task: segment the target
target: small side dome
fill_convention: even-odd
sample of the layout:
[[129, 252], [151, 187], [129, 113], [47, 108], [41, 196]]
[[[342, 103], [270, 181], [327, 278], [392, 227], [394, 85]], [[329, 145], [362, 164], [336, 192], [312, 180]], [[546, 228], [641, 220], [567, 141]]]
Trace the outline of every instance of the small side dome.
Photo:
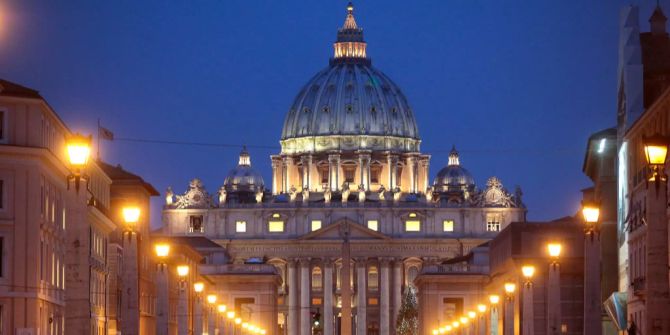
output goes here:
[[460, 164], [458, 152], [456, 150], [454, 146], [450, 152], [448, 165], [440, 170], [434, 180], [433, 185], [435, 192], [464, 191], [473, 191], [475, 187], [474, 177], [464, 168]]
[[228, 193], [241, 192], [247, 192], [254, 193], [264, 190], [264, 181], [261, 175], [251, 167], [250, 156], [245, 146], [240, 153], [238, 166], [231, 170], [230, 171], [224, 181], [223, 187]]

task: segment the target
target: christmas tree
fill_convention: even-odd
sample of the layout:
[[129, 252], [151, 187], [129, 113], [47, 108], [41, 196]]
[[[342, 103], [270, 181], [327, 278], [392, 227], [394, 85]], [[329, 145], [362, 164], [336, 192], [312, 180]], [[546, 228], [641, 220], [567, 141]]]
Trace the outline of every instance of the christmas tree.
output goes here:
[[410, 285], [404, 292], [402, 303], [396, 322], [396, 335], [414, 335], [418, 334], [418, 304], [416, 294], [414, 287]]

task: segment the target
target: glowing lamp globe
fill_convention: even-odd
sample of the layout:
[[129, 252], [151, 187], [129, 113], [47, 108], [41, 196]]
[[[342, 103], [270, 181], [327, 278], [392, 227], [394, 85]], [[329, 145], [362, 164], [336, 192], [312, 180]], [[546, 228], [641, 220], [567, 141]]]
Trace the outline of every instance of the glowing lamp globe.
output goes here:
[[233, 311], [229, 311], [226, 313], [226, 317], [229, 319], [233, 319], [235, 316], [235, 312]]
[[240, 325], [242, 322], [241, 318], [237, 317], [239, 318], [235, 318], [234, 322], [236, 323], [234, 324]]
[[77, 133], [77, 134], [70, 136], [66, 141], [66, 147], [68, 160], [70, 165], [73, 169], [78, 170], [83, 169], [87, 164], [89, 160], [91, 151], [91, 136], [87, 137]]
[[227, 308], [228, 307], [224, 304], [221, 304], [217, 306], [217, 309], [219, 313], [223, 313], [226, 312]]
[[523, 276], [527, 279], [531, 279], [533, 276], [535, 272], [535, 267], [531, 265], [524, 265], [526, 266], [522, 266], [522, 272]]
[[217, 300], [217, 296], [214, 294], [211, 294], [207, 295], [207, 302], [210, 304], [215, 304]]
[[452, 324], [452, 326], [454, 329], [459, 327], [460, 325], [461, 324], [457, 321], [453, 321]]
[[494, 305], [499, 303], [500, 299], [501, 298], [497, 295], [490, 295], [489, 298], [489, 302]]
[[446, 331], [451, 331], [453, 329], [451, 325], [446, 325], [448, 326], [445, 326]]
[[469, 311], [467, 314], [470, 319], [474, 319], [476, 316], [476, 312], [472, 311]]
[[248, 329], [249, 325], [249, 324], [245, 322], [243, 323], [242, 324], [242, 328], [244, 329]]
[[162, 259], [168, 257], [170, 250], [170, 245], [168, 244], [161, 243], [155, 245], [155, 252], [157, 256], [158, 257]]
[[547, 245], [547, 249], [549, 254], [552, 258], [557, 258], [560, 256], [562, 249], [562, 245], [558, 243], [550, 243]]
[[478, 311], [481, 313], [487, 312], [486, 311], [486, 305], [482, 304], [478, 304], [477, 307]]
[[134, 229], [139, 221], [141, 211], [139, 207], [134, 206], [130, 206], [128, 207], [124, 207], [122, 210], [122, 215], [127, 228], [132, 229], [130, 230]]
[[650, 137], [644, 137], [643, 142], [646, 160], [648, 165], [654, 165], [659, 166], [665, 164], [667, 158], [668, 146], [668, 142], [666, 138], [659, 135], [655, 135]]
[[203, 292], [204, 288], [204, 283], [200, 282], [196, 282], [195, 284], [194, 282], [194, 290], [196, 293], [200, 293]]
[[513, 283], [509, 282], [504, 284], [504, 289], [506, 293], [510, 294], [514, 293], [516, 289], [516, 285]]
[[600, 210], [597, 206], [590, 204], [585, 204], [582, 209], [582, 214], [585, 222], [591, 224], [597, 223], [599, 219]]
[[188, 265], [180, 265], [178, 266], [177, 267], [177, 273], [179, 277], [185, 277], [189, 274], [189, 270], [190, 270]]
[[432, 332], [433, 335], [438, 335], [439, 333], [440, 332], [436, 329], [435, 328]]

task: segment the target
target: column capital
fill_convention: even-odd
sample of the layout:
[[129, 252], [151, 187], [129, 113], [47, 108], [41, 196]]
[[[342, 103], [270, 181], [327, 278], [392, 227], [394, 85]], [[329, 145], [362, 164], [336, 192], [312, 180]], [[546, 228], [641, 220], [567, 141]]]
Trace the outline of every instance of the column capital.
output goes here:
[[393, 258], [389, 257], [381, 257], [380, 256], [379, 261], [380, 266], [384, 266], [388, 267], [391, 263], [393, 260]]
[[305, 258], [300, 258], [299, 261], [300, 266], [303, 267], [307, 266], [308, 267], [310, 265], [312, 258], [308, 257], [303, 257]]
[[333, 258], [329, 257], [324, 257], [323, 259], [322, 257], [322, 262], [325, 268], [327, 266], [331, 267], [335, 264], [335, 260]]
[[355, 263], [357, 267], [360, 266], [365, 266], [367, 265], [368, 257], [353, 257]]

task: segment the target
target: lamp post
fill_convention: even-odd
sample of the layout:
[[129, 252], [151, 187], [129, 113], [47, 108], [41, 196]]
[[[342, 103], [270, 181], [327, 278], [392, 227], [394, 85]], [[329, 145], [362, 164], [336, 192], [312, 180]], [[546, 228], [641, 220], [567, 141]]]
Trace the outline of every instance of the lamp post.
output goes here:
[[583, 202], [582, 207], [582, 213], [584, 224], [585, 239], [584, 244], [584, 304], [583, 327], [585, 334], [602, 334], [601, 281], [601, 259], [600, 226], [599, 222], [600, 210], [598, 204], [591, 202]]
[[533, 296], [533, 285], [532, 278], [535, 272], [535, 267], [530, 265], [522, 266], [522, 274], [525, 280], [524, 282], [522, 296], [523, 301], [522, 326], [522, 335], [534, 335], [534, 325]]
[[214, 308], [218, 298], [216, 294], [207, 294], [206, 300], [208, 305], [207, 312], [207, 331], [208, 335], [216, 335], [217, 331], [216, 326], [216, 319], [217, 321], [216, 314]]
[[479, 313], [478, 328], [478, 335], [486, 335], [486, 329], [487, 331], [486, 323], [487, 325], [486, 314], [487, 308], [485, 304], [477, 304], [477, 309]]
[[139, 306], [139, 292], [138, 239], [137, 226], [139, 222], [141, 211], [139, 207], [135, 206], [126, 206], [121, 210], [124, 223], [122, 235], [123, 255], [122, 253], [123, 265], [121, 269], [121, 277], [124, 289], [124, 293], [121, 298], [123, 307], [120, 311], [122, 323], [121, 324], [121, 330], [123, 334], [136, 335], [139, 333], [139, 319], [140, 315]]
[[204, 282], [195, 282], [193, 285], [195, 296], [193, 307], [193, 334], [202, 334], [204, 329], [203, 310], [203, 300], [202, 293], [204, 290]]
[[516, 284], [509, 282], [504, 283], [505, 299], [504, 313], [503, 330], [503, 335], [515, 335], [515, 301], [514, 296], [516, 289]]
[[[234, 333], [234, 328], [235, 312], [231, 310], [226, 313], [226, 321], [225, 319], [221, 328], [226, 329], [225, 333], [228, 335], [233, 335]], [[224, 325], [228, 325], [227, 327]]]
[[169, 334], [169, 294], [167, 262], [170, 250], [170, 245], [165, 243], [159, 243], [155, 245], [155, 251], [157, 259], [156, 285], [157, 293], [157, 322], [156, 328], [157, 330], [157, 334]]
[[558, 243], [548, 243], [547, 249], [551, 259], [550, 262], [547, 283], [547, 335], [559, 335], [561, 328], [561, 310], [560, 287], [560, 272], [559, 259], [562, 249], [562, 245]]
[[188, 297], [189, 290], [187, 288], [187, 282], [188, 284], [187, 276], [189, 275], [190, 269], [188, 265], [177, 265], [177, 274], [179, 278], [179, 295], [177, 309], [177, 319], [178, 335], [188, 335], [189, 328], [189, 320]]
[[477, 328], [478, 324], [476, 321], [477, 313], [473, 311], [469, 311], [466, 313], [469, 320], [469, 333], [472, 335], [476, 335], [477, 333]]
[[[645, 275], [646, 297], [644, 316], [645, 320], [644, 324], [646, 329], [642, 333], [646, 335], [665, 334], [670, 334], [670, 293], [668, 271], [668, 244], [667, 187], [666, 162], [670, 138], [659, 135], [649, 137], [643, 137], [644, 152], [649, 173], [647, 181], [646, 211], [645, 215], [646, 227], [646, 258]], [[648, 188], [649, 181], [654, 182], [654, 187]]]
[[66, 140], [66, 149], [71, 173], [67, 177], [67, 185], [69, 190], [70, 181], [74, 181], [75, 189], [78, 193], [80, 186], [81, 179], [87, 180], [88, 178], [85, 173], [85, 169], [88, 163], [90, 156], [92, 139], [91, 135], [85, 136], [78, 133], [68, 137]]
[[499, 310], [498, 306], [500, 299], [500, 295], [489, 295], [490, 309], [490, 331], [491, 335], [499, 335]]

